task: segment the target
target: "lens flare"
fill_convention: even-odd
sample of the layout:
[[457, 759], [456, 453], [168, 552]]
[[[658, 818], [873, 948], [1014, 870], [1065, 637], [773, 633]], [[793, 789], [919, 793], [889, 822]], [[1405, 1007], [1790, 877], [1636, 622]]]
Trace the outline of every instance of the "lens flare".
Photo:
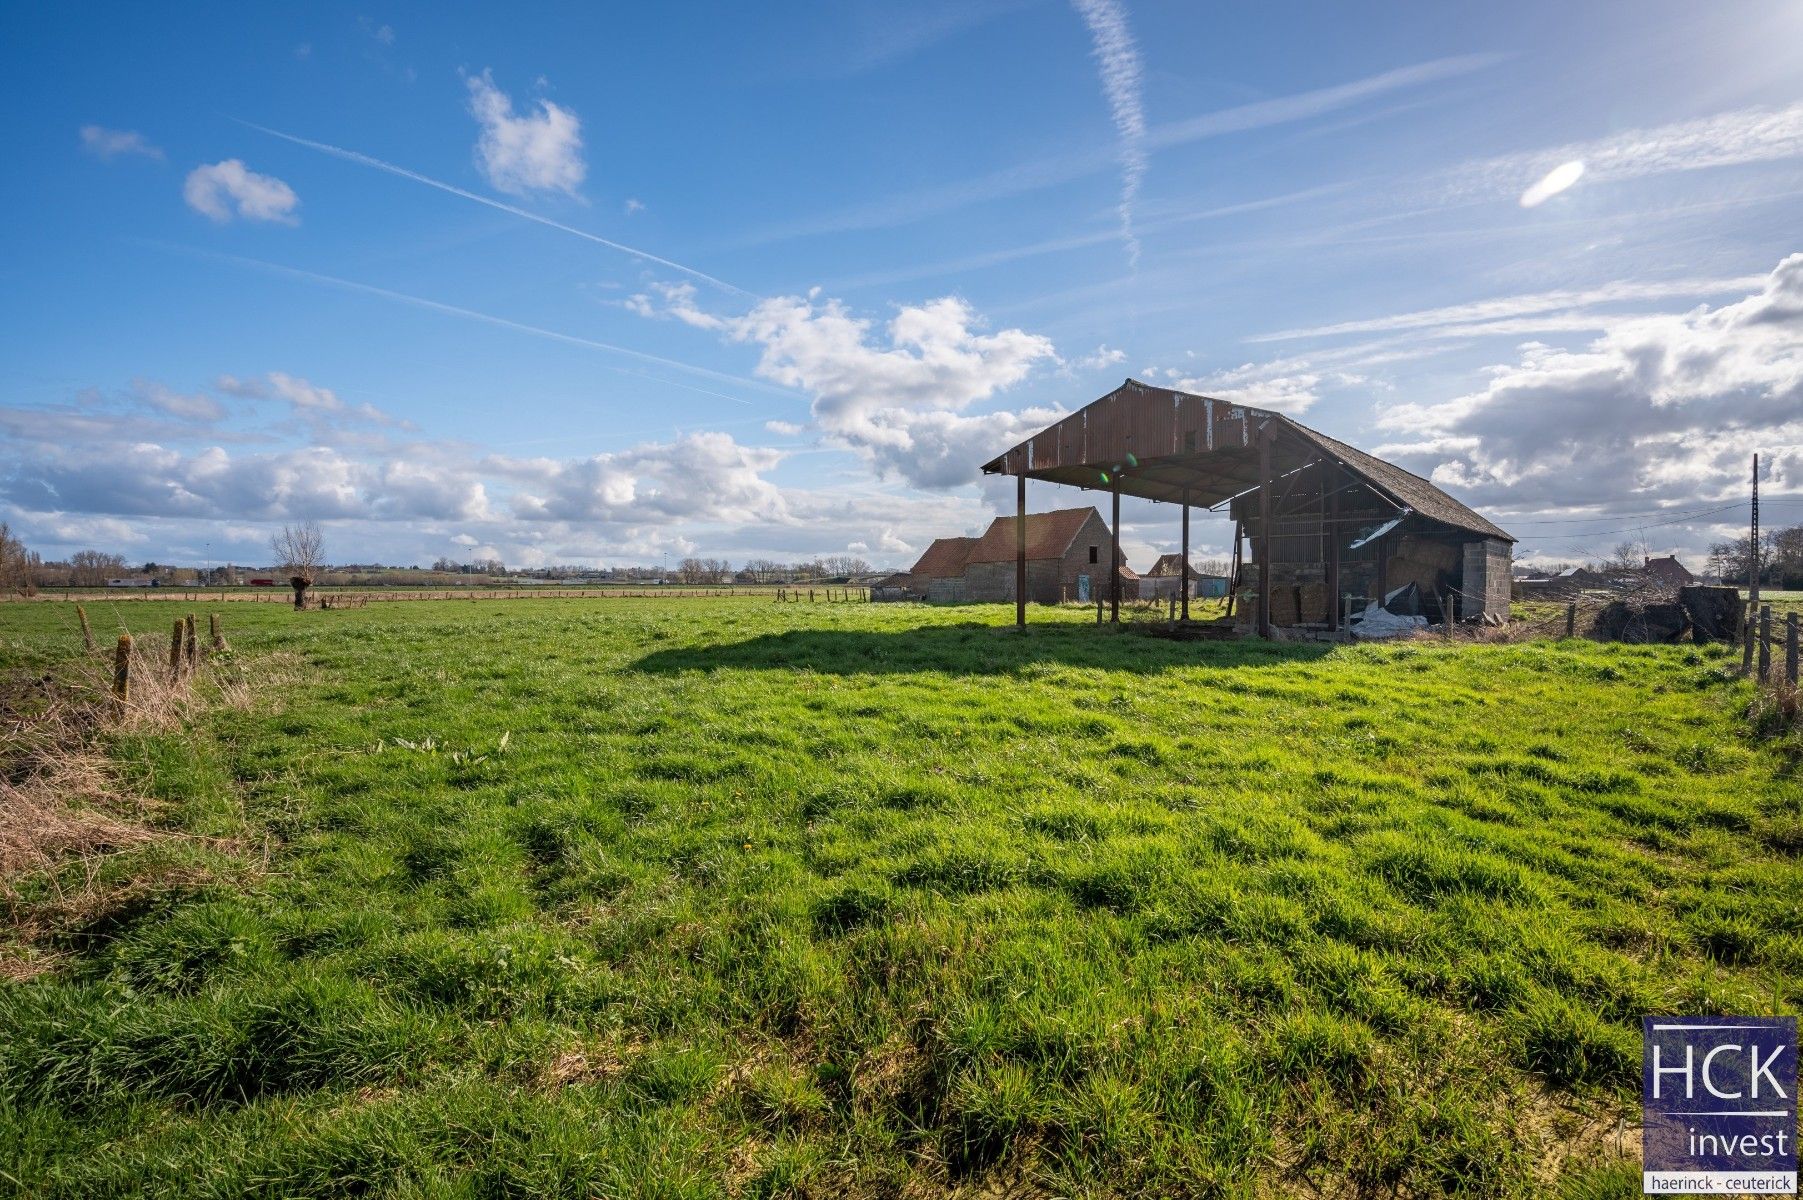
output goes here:
[[1584, 164], [1580, 161], [1570, 161], [1557, 166], [1543, 178], [1523, 192], [1518, 203], [1525, 208], [1535, 207], [1574, 185], [1584, 173]]

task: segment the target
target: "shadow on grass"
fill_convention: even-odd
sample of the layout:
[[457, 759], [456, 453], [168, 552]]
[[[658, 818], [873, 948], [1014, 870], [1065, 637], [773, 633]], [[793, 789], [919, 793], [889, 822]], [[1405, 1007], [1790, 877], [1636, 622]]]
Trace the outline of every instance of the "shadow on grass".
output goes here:
[[1023, 634], [1010, 627], [968, 623], [890, 631], [797, 630], [713, 646], [674, 648], [651, 653], [631, 664], [631, 669], [656, 674], [719, 669], [760, 670], [808, 670], [826, 674], [855, 675], [930, 672], [965, 675], [1005, 675], [1046, 664], [1144, 673], [1179, 667], [1266, 668], [1323, 658], [1333, 647], [1316, 643], [1285, 643], [1254, 640], [1182, 643], [1105, 628], [1069, 625], [1031, 627]]

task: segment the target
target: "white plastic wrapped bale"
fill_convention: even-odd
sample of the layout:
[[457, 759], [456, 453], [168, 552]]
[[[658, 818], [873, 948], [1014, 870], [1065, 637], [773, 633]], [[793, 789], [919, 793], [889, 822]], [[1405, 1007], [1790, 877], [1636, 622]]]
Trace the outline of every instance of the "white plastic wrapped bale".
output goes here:
[[1397, 615], [1389, 612], [1373, 601], [1356, 619], [1351, 631], [1361, 638], [1380, 639], [1398, 636], [1426, 628], [1428, 624], [1426, 617]]

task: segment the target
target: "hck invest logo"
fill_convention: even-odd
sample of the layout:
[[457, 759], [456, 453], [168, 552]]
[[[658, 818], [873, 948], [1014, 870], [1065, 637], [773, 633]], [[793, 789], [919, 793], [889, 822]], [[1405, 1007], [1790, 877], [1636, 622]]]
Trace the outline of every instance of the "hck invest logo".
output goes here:
[[1797, 1018], [1647, 1017], [1644, 1021], [1643, 1078], [1643, 1192], [1658, 1195], [1753, 1193], [1789, 1196], [1797, 1191]]

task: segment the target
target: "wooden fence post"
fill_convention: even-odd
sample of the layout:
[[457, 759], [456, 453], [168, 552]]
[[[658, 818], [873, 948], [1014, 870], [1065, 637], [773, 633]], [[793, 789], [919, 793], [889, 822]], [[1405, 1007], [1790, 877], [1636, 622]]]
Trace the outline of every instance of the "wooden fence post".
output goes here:
[[173, 623], [172, 640], [169, 656], [169, 667], [172, 680], [179, 678], [181, 670], [185, 625], [181, 618], [177, 617]]
[[1794, 687], [1799, 683], [1799, 614], [1793, 611], [1786, 616], [1785, 657], [1785, 669], [1787, 682]]
[[1575, 626], [1577, 605], [1574, 601], [1567, 604], [1565, 627], [1565, 637], [1569, 639], [1575, 637]]
[[81, 604], [77, 604], [76, 609], [82, 632], [84, 647], [85, 651], [91, 653], [96, 649], [89, 621], [84, 608]]
[[129, 671], [133, 642], [130, 633], [121, 633], [118, 638], [115, 655], [113, 687], [113, 695], [115, 710], [119, 713], [123, 713], [129, 701]]
[[228, 649], [223, 635], [220, 616], [216, 612], [211, 614], [209, 619], [212, 648], [216, 653]]
[[198, 643], [196, 623], [196, 617], [190, 613], [185, 620], [185, 648], [184, 653], [185, 669], [188, 673], [192, 673], [196, 667], [198, 656]]
[[1755, 616], [1752, 604], [1747, 602], [1744, 606], [1743, 623], [1743, 650], [1742, 673], [1751, 675], [1754, 654]]
[[1761, 681], [1767, 680], [1770, 674], [1771, 658], [1771, 611], [1769, 605], [1761, 605], [1759, 616], [1758, 674]]

